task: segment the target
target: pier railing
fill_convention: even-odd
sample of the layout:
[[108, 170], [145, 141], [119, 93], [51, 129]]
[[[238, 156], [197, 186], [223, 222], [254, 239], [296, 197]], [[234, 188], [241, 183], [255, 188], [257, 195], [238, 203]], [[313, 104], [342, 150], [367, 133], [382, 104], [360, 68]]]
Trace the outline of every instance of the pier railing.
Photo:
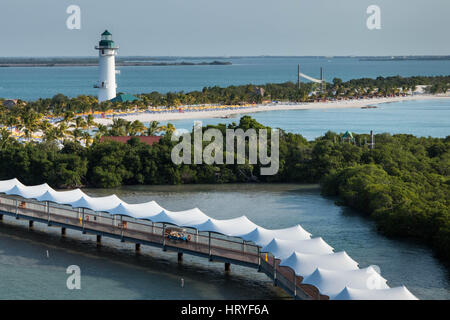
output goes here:
[[180, 227], [162, 223], [155, 223], [151, 221], [135, 219], [127, 216], [112, 216], [108, 213], [94, 211], [87, 209], [77, 209], [66, 205], [62, 205], [46, 202], [40, 202], [15, 196], [0, 195], [0, 215], [5, 214], [32, 221], [36, 221], [65, 228], [69, 228], [92, 234], [103, 235], [129, 242], [160, 247], [164, 250], [183, 252], [207, 258], [211, 261], [221, 261], [227, 263], [232, 263], [255, 268], [269, 276], [275, 284], [297, 299], [324, 299], [315, 287], [301, 284], [302, 278], [295, 275], [293, 269], [279, 266], [280, 260], [267, 253], [260, 253], [260, 247], [255, 244], [246, 242], [241, 239], [208, 232], [199, 232], [195, 229], [185, 228], [183, 231], [190, 240], [186, 241], [168, 239], [166, 235], [167, 229]]

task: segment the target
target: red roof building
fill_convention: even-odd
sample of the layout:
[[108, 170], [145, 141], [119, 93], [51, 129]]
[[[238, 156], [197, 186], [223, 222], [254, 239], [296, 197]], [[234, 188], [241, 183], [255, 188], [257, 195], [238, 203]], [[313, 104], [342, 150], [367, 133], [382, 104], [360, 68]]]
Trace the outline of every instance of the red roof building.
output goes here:
[[153, 145], [154, 143], [158, 143], [162, 137], [160, 136], [103, 136], [100, 138], [100, 142], [103, 142], [107, 140], [119, 142], [123, 143], [127, 143], [130, 139], [134, 137], [139, 138], [140, 142], [145, 143], [149, 145]]

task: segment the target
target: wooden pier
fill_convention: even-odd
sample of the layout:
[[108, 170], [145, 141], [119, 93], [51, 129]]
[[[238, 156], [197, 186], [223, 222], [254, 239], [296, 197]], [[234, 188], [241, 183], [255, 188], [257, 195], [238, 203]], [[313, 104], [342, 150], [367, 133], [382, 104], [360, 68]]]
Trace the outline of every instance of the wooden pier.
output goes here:
[[40, 202], [15, 196], [0, 195], [0, 221], [5, 215], [28, 220], [31, 229], [34, 222], [44, 223], [50, 226], [61, 227], [61, 234], [65, 235], [67, 229], [77, 230], [85, 234], [97, 235], [97, 243], [101, 242], [102, 236], [136, 244], [136, 251], [140, 250], [141, 244], [160, 248], [164, 251], [174, 251], [178, 253], [178, 261], [181, 262], [183, 254], [188, 254], [209, 259], [209, 261], [221, 262], [225, 264], [225, 270], [230, 271], [230, 264], [240, 265], [251, 268], [264, 273], [273, 281], [274, 285], [278, 286], [295, 299], [308, 300], [317, 300], [328, 299], [328, 297], [320, 294], [318, 289], [312, 285], [302, 284], [302, 277], [296, 276], [293, 270], [288, 267], [279, 266], [280, 260], [275, 258], [269, 253], [260, 253], [260, 247], [252, 243], [248, 243], [239, 238], [225, 236], [208, 232], [199, 232], [194, 229], [186, 228], [186, 233], [189, 237], [190, 241], [172, 240], [164, 236], [166, 229], [172, 226], [162, 223], [155, 223], [145, 220], [140, 220], [124, 216], [112, 216], [107, 213], [97, 212], [87, 209], [75, 209], [71, 207], [47, 202]]

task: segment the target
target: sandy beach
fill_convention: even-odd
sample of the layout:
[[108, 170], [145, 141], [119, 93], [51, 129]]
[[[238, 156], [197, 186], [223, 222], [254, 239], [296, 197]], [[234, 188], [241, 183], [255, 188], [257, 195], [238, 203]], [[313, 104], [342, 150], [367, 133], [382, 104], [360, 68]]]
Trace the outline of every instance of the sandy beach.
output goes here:
[[[116, 115], [115, 118], [121, 118], [130, 121], [138, 120], [142, 122], [161, 121], [189, 119], [221, 118], [238, 114], [246, 114], [260, 112], [279, 110], [297, 110], [320, 109], [358, 108], [386, 103], [416, 100], [428, 100], [450, 98], [450, 94], [442, 95], [433, 95], [424, 94], [412, 96], [380, 98], [340, 101], [318, 102], [312, 103], [290, 104], [281, 104], [257, 105], [253, 107], [231, 110], [196, 111], [190, 112], [147, 113], [143, 113], [136, 115]], [[105, 125], [111, 124], [113, 119], [109, 118], [101, 119], [97, 118], [95, 122]]]

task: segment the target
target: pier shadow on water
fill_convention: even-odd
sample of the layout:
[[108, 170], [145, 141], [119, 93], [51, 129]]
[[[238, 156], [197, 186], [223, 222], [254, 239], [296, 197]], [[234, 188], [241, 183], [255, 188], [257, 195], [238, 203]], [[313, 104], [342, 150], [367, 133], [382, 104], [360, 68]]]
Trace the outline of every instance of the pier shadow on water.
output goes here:
[[[134, 252], [134, 245], [103, 237], [101, 246], [97, 247], [95, 235], [83, 235], [79, 232], [68, 230], [66, 237], [60, 237], [60, 228], [50, 227], [35, 222], [33, 230], [28, 230], [28, 221], [4, 217], [4, 221], [0, 225], [0, 299], [290, 299], [283, 291], [274, 287], [266, 276], [248, 268], [233, 266], [230, 274], [226, 274], [222, 263], [210, 263], [203, 259], [184, 255], [183, 263], [178, 263], [176, 252], [163, 252], [159, 249], [143, 246], [138, 254]], [[81, 290], [68, 290], [66, 284], [67, 278], [66, 269], [69, 265], [78, 265], [81, 270]], [[181, 279], [184, 279], [184, 287], [181, 286]]]

